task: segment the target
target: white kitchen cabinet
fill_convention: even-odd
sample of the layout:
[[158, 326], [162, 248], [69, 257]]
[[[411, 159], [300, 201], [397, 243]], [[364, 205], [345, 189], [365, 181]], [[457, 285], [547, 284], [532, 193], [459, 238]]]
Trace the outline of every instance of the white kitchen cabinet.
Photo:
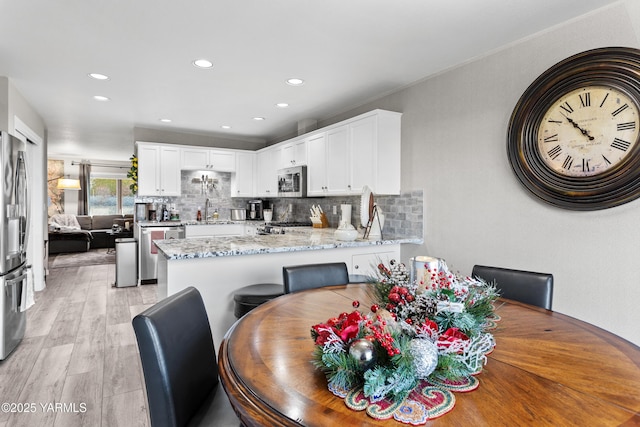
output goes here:
[[246, 151], [248, 152], [237, 152], [235, 156], [236, 165], [235, 168], [235, 172], [231, 178], [231, 197], [255, 197], [255, 191], [254, 181], [255, 171], [255, 160], [256, 154], [253, 152]]
[[138, 169], [138, 196], [180, 196], [181, 192], [180, 169], [180, 148], [169, 144], [137, 143]]
[[280, 147], [268, 147], [257, 152], [256, 157], [256, 197], [277, 197], [277, 180], [278, 160], [281, 153]]
[[371, 116], [354, 122], [349, 125], [350, 139], [350, 146], [349, 148], [352, 160], [350, 167], [350, 171], [352, 187], [354, 191], [361, 191], [365, 185], [369, 186], [375, 192], [377, 191], [371, 187], [375, 187], [376, 174], [380, 172], [375, 169], [377, 155], [373, 148], [376, 135], [376, 123], [375, 118]]
[[375, 194], [400, 194], [401, 174], [401, 113], [380, 110], [376, 110], [349, 123], [350, 134], [349, 138], [350, 150], [350, 176], [351, 194], [360, 194], [364, 185], [369, 186]]
[[138, 195], [156, 195], [159, 185], [157, 182], [158, 176], [158, 171], [160, 167], [159, 160], [159, 146], [137, 144], [138, 168]]
[[235, 172], [236, 166], [235, 158], [236, 154], [234, 151], [218, 150], [196, 147], [183, 147], [181, 150], [181, 170], [209, 170], [223, 172]]
[[400, 260], [400, 247], [389, 250], [373, 253], [356, 254], [352, 255], [351, 262], [350, 274], [377, 277], [377, 265], [381, 262], [388, 266], [391, 259], [398, 261]]
[[209, 150], [205, 148], [187, 147], [181, 148], [181, 168], [184, 170], [206, 170], [209, 163]]
[[255, 236], [257, 233], [257, 225], [251, 222], [247, 222], [244, 226], [244, 234], [247, 236]]
[[345, 125], [326, 131], [326, 193], [325, 194], [335, 196], [347, 195], [351, 193], [350, 176], [349, 126]]
[[236, 153], [229, 151], [223, 151], [211, 150], [209, 154], [211, 169], [216, 171], [225, 172], [235, 172], [236, 164], [235, 159]]
[[308, 182], [307, 195], [312, 196], [339, 196], [351, 194], [351, 187], [350, 183], [351, 171], [349, 140], [350, 134], [348, 125], [331, 128], [323, 133], [312, 136], [307, 139], [308, 160], [309, 159], [307, 172]]
[[327, 159], [326, 156], [326, 140], [324, 132], [312, 136], [307, 139], [308, 166], [307, 169], [307, 196], [325, 196], [327, 187], [326, 178]]
[[307, 143], [306, 139], [298, 139], [284, 143], [281, 147], [281, 155], [280, 157], [279, 168], [288, 168], [294, 166], [302, 166], [307, 164]]
[[307, 140], [308, 163], [307, 174], [307, 196], [336, 196], [349, 194], [349, 153], [348, 144], [349, 130], [347, 125], [336, 128], [332, 128], [325, 132], [311, 136]]
[[401, 178], [400, 163], [401, 142], [400, 137], [401, 113], [376, 110], [328, 127], [323, 131], [313, 134], [306, 138], [307, 146], [307, 158], [308, 196], [340, 196], [361, 194], [364, 185], [369, 186], [375, 194], [400, 194], [400, 182]]

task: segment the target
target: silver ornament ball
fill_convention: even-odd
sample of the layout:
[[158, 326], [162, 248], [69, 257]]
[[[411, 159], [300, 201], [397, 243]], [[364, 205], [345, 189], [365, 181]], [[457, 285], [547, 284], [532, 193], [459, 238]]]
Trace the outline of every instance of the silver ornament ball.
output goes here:
[[434, 371], [437, 366], [438, 360], [438, 353], [436, 344], [426, 339], [413, 339], [410, 343], [410, 352], [414, 360], [414, 365], [418, 378], [423, 379], [427, 378]]
[[365, 370], [369, 368], [375, 364], [376, 360], [376, 356], [374, 346], [372, 342], [366, 339], [357, 339], [352, 342], [349, 347], [349, 353], [352, 358], [356, 361], [358, 365], [361, 369]]

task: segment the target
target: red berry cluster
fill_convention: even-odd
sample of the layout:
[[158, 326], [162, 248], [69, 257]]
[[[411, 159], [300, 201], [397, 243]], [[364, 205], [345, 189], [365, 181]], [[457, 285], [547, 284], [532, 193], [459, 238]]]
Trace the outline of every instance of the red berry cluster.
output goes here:
[[408, 290], [406, 287], [398, 286], [397, 285], [392, 287], [388, 295], [388, 302], [386, 306], [387, 310], [394, 311], [398, 305], [402, 305], [413, 302], [415, 298]]
[[449, 289], [452, 287], [452, 283], [453, 275], [450, 273], [446, 273], [442, 271], [437, 272], [436, 270], [427, 269], [427, 271], [431, 273], [431, 281], [433, 289]]
[[[446, 273], [442, 271], [438, 272], [430, 270], [426, 270], [431, 273], [432, 287], [434, 289], [453, 289], [453, 284], [454, 276], [450, 273]], [[459, 299], [465, 297], [468, 292], [461, 289], [456, 289], [454, 292], [455, 297]]]
[[394, 340], [390, 333], [385, 332], [386, 321], [384, 321], [380, 315], [376, 316], [377, 321], [375, 324], [370, 318], [365, 322], [365, 326], [371, 331], [373, 335], [366, 338], [372, 339], [378, 342], [387, 352], [390, 357], [400, 354], [400, 350], [394, 346]]

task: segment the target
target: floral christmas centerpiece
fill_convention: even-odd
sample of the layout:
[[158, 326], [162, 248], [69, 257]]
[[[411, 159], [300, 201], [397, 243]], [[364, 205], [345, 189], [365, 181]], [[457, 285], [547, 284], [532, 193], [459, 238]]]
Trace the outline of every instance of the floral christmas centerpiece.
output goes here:
[[377, 266], [378, 276], [369, 280], [376, 302], [365, 312], [360, 310], [358, 301], [353, 302], [355, 310], [312, 326], [311, 335], [315, 342], [313, 362], [327, 377], [329, 389], [342, 398], [351, 409], [366, 410], [369, 415], [380, 419], [394, 417], [400, 421], [419, 424], [452, 410], [455, 399], [450, 391], [471, 391], [479, 385], [474, 376], [480, 373], [486, 361], [486, 355], [494, 349], [495, 341], [489, 331], [497, 318], [494, 313], [493, 301], [499, 296], [495, 286], [475, 278], [460, 276], [449, 271], [444, 261], [432, 258], [418, 257], [413, 261], [411, 276], [404, 264], [391, 261], [388, 266], [381, 263]]

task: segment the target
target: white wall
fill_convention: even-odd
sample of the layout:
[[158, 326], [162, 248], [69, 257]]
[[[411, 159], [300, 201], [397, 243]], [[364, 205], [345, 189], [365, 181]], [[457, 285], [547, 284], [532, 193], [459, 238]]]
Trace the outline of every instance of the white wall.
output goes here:
[[563, 25], [480, 59], [426, 80], [406, 89], [331, 119], [335, 121], [374, 108], [383, 108], [403, 112], [402, 139], [403, 192], [423, 188], [425, 204], [425, 244], [414, 252], [409, 246], [403, 252], [403, 261], [416, 254], [427, 254], [444, 258], [453, 269], [469, 275], [474, 263], [553, 273], [555, 282], [553, 310], [587, 321], [640, 345], [640, 311], [637, 307], [640, 296], [640, 199], [616, 208], [592, 212], [573, 212], [546, 205], [529, 195], [511, 171], [506, 151], [506, 137], [509, 118], [518, 99], [531, 82], [546, 69], [562, 59], [588, 49], [609, 46], [624, 46], [640, 48], [640, 7], [635, 0], [628, 0]]

